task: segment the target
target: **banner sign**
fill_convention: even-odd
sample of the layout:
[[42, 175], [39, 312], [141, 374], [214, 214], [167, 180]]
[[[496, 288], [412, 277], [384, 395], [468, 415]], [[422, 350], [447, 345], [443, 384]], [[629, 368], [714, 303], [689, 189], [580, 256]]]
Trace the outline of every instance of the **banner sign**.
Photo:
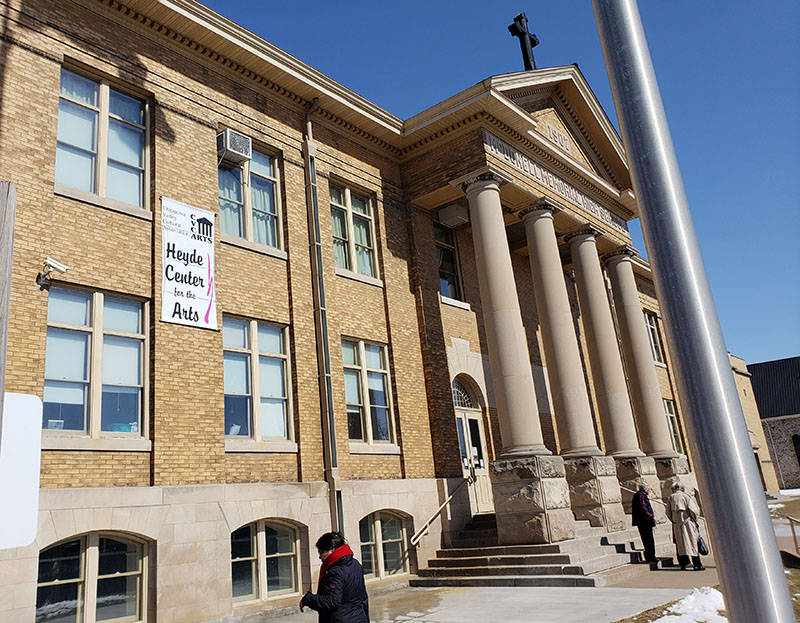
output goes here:
[[217, 330], [216, 305], [216, 289], [214, 279], [214, 213], [187, 205], [167, 198], [162, 198], [162, 298], [161, 321]]

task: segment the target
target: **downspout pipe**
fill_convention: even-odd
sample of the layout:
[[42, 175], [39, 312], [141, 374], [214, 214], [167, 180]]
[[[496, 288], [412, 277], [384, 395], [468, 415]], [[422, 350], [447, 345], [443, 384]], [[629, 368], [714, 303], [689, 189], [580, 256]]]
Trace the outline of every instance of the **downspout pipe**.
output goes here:
[[321, 240], [316, 172], [316, 145], [313, 139], [312, 115], [319, 107], [319, 98], [315, 97], [305, 116], [305, 134], [303, 144], [305, 168], [306, 195], [314, 313], [317, 350], [318, 378], [321, 420], [323, 436], [323, 451], [325, 479], [328, 484], [331, 522], [331, 530], [343, 531], [342, 494], [339, 473], [332, 386], [331, 364]]

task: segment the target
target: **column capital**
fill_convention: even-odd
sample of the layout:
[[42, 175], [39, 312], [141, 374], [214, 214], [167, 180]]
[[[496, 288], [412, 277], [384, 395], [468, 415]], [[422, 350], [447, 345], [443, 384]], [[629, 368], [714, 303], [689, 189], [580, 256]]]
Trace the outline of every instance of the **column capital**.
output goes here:
[[621, 261], [627, 258], [631, 259], [639, 255], [638, 250], [632, 246], [627, 244], [618, 247], [602, 255], [601, 259], [603, 263], [607, 265], [617, 261]]
[[492, 166], [488, 165], [450, 181], [449, 184], [459, 188], [466, 194], [472, 186], [478, 183], [490, 184], [493, 183], [499, 187], [503, 184], [511, 181], [511, 177]]
[[596, 238], [605, 232], [592, 224], [587, 223], [567, 232], [562, 237], [567, 244], [579, 237], [589, 237]]
[[563, 209], [548, 198], [543, 197], [535, 202], [517, 212], [517, 216], [523, 221], [536, 213], [546, 212], [553, 214], [563, 211]]

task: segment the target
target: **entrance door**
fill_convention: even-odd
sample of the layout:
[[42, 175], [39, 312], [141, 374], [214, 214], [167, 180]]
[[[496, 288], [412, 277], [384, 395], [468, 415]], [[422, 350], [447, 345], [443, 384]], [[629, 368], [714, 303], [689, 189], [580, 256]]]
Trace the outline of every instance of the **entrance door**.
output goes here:
[[491, 487], [488, 471], [488, 461], [486, 457], [481, 411], [457, 409], [456, 411], [458, 432], [464, 477], [472, 475], [476, 481], [469, 488], [472, 508], [474, 513], [489, 513], [494, 511]]

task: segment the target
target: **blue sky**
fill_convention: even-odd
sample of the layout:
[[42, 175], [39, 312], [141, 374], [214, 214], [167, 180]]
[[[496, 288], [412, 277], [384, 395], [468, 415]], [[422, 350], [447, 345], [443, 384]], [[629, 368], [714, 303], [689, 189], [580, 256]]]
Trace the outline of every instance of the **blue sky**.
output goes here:
[[[704, 2], [696, 0], [640, 0], [639, 5], [695, 224], [728, 349], [750, 363], [800, 355], [800, 194], [797, 189], [800, 176], [800, 3], [794, 0]], [[578, 64], [610, 118], [617, 123], [590, 0], [565, 0], [545, 2], [474, 1], [320, 1], [265, 3], [241, 0], [217, 0], [204, 3], [399, 117], [409, 117], [491, 75], [523, 70], [518, 42], [506, 30], [518, 12], [526, 12], [530, 28], [541, 40], [534, 53], [538, 67]], [[645, 248], [635, 222], [631, 227], [637, 248]]]

